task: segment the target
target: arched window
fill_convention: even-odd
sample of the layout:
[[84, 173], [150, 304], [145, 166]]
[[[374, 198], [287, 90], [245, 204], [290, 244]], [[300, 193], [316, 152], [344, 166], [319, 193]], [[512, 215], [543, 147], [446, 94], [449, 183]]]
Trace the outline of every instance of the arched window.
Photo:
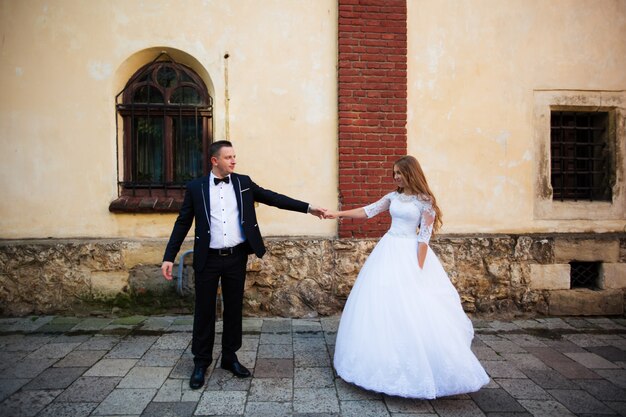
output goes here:
[[[202, 79], [189, 67], [173, 61], [166, 54], [162, 54], [156, 60], [137, 71], [128, 82], [123, 91], [118, 94], [116, 107], [123, 124], [122, 177], [120, 184], [120, 197], [110, 205], [110, 211], [177, 211], [182, 201], [185, 182], [208, 173], [210, 163], [206, 158], [208, 147], [212, 140], [212, 100]], [[159, 60], [163, 55], [167, 56], [167, 60]]]

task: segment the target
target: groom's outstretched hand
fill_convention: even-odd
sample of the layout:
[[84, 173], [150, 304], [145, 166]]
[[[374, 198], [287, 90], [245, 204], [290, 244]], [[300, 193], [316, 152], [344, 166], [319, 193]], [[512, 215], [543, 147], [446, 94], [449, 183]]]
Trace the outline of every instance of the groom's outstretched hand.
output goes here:
[[321, 219], [323, 219], [325, 218], [325, 214], [327, 210], [327, 209], [314, 206], [311, 205], [308, 212], [313, 215]]

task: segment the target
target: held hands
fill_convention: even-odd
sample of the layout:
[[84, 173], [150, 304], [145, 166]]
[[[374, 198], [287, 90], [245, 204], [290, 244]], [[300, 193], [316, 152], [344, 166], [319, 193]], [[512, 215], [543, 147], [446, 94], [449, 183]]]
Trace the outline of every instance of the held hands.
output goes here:
[[339, 212], [335, 211], [332, 211], [327, 209], [314, 206], [310, 206], [309, 211], [309, 213], [321, 219], [335, 219], [339, 218]]
[[309, 208], [308, 212], [313, 215], [321, 219], [327, 218], [325, 216], [327, 209], [311, 205]]
[[[332, 212], [324, 208], [319, 207], [315, 206], [310, 206], [308, 212], [313, 215], [322, 219], [334, 219], [338, 218], [337, 212]], [[172, 274], [173, 268], [173, 262], [168, 261], [164, 261], [161, 266], [161, 270], [163, 277], [167, 280], [172, 280], [173, 278]]]

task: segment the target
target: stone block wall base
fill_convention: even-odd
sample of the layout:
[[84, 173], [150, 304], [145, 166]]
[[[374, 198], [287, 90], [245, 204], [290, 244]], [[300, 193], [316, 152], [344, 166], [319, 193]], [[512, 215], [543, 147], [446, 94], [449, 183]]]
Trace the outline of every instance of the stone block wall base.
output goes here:
[[[474, 313], [538, 313], [556, 315], [623, 314], [626, 266], [626, 233], [609, 234], [501, 235], [438, 235], [431, 242], [431, 248], [441, 261], [461, 299], [465, 310]], [[165, 281], [160, 272], [161, 258], [167, 239], [78, 239], [0, 240], [0, 315], [17, 315], [70, 312], [95, 300], [133, 308], [145, 304], [191, 307], [190, 297], [181, 298], [175, 291], [176, 281]], [[340, 314], [362, 266], [379, 239], [266, 238], [267, 254], [261, 259], [251, 256], [248, 261], [243, 310], [246, 316], [311, 317]], [[570, 261], [578, 259], [568, 246], [598, 254], [606, 247], [610, 256], [602, 260], [601, 276], [598, 283], [604, 291], [569, 291]], [[193, 295], [193, 280], [182, 283], [186, 294]], [[191, 249], [194, 240], [189, 237], [180, 252]], [[192, 256], [184, 258], [189, 271]]]
[[550, 264], [546, 265], [538, 264], [530, 264], [530, 288], [536, 290], [555, 290], [570, 289], [570, 273], [571, 268], [569, 264]]
[[603, 263], [601, 267], [600, 278], [598, 284], [600, 288], [605, 289], [626, 289], [626, 263]]
[[620, 315], [624, 313], [624, 295], [622, 289], [590, 290], [592, 289], [572, 289], [568, 290], [557, 290], [548, 292], [548, 311], [549, 315], [581, 315], [585, 316], [598, 315]]

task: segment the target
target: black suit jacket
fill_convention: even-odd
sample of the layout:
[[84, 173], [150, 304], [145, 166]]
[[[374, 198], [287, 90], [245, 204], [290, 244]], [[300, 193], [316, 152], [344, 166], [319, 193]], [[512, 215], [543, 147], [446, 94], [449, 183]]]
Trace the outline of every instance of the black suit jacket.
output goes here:
[[[193, 265], [195, 270], [202, 271], [206, 263], [210, 240], [210, 208], [209, 175], [188, 182], [183, 203], [176, 221], [166, 248], [163, 260], [173, 262], [195, 218], [194, 260]], [[253, 182], [249, 176], [232, 173], [230, 177], [234, 188], [244, 236], [249, 247], [249, 253], [255, 253], [258, 257], [262, 257], [266, 251], [257, 221], [254, 203], [258, 202], [283, 209], [305, 213], [308, 211], [309, 204], [262, 188]]]

